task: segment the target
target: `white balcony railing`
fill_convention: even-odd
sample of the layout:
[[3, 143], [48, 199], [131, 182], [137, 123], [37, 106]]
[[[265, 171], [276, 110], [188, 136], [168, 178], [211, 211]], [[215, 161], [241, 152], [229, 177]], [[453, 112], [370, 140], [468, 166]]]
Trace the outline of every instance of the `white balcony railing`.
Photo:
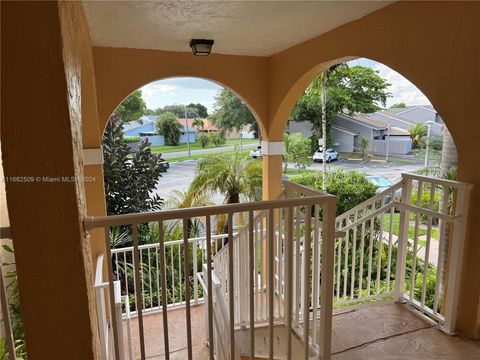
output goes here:
[[[110, 250], [108, 290], [116, 287], [123, 297], [123, 316], [117, 317], [117, 322], [125, 321], [129, 326], [129, 312], [138, 317], [141, 357], [145, 358], [142, 316], [150, 312], [163, 311], [165, 351], [168, 355], [168, 308], [185, 307], [187, 315], [187, 336], [191, 353], [191, 342], [189, 310], [191, 305], [204, 303], [206, 308], [207, 341], [210, 345], [210, 359], [238, 359], [240, 355], [282, 356], [289, 359], [330, 358], [331, 301], [338, 306], [389, 299], [405, 303], [436, 322], [445, 332], [454, 333], [459, 277], [471, 185], [404, 173], [402, 181], [334, 219], [334, 197], [285, 181], [282, 196], [275, 201], [164, 211], [156, 213], [128, 215], [87, 219], [86, 228], [120, 226], [130, 229], [134, 246]], [[156, 222], [160, 230], [170, 220], [182, 223], [183, 239], [165, 242], [163, 230], [159, 231], [156, 243], [140, 245], [138, 234], [142, 224]], [[286, 351], [281, 354], [275, 353], [273, 346], [274, 326], [287, 326]], [[205, 237], [188, 238], [188, 219], [198, 219], [203, 225]], [[304, 342], [304, 354], [292, 354], [292, 333]], [[262, 347], [255, 339], [255, 328], [268, 328], [267, 342]], [[226, 234], [214, 235], [212, 230], [226, 213]], [[243, 349], [236, 343], [235, 335], [247, 329], [248, 339], [241, 341]], [[117, 328], [117, 347], [123, 346], [120, 328], [112, 324], [111, 329]], [[119, 358], [123, 358], [122, 349], [117, 349]]]
[[[112, 250], [107, 246], [106, 263], [108, 270], [107, 288], [110, 309], [118, 309], [118, 292], [124, 296], [124, 318], [128, 323], [128, 309], [137, 317], [141, 358], [146, 359], [143, 317], [146, 313], [161, 310], [164, 323], [164, 341], [166, 357], [169, 358], [168, 309], [175, 306], [184, 306], [186, 314], [186, 331], [188, 358], [192, 359], [191, 306], [204, 300], [207, 311], [207, 325], [211, 359], [238, 359], [240, 355], [255, 354], [255, 341], [251, 341], [247, 349], [238, 349], [234, 334], [241, 328], [248, 328], [254, 340], [256, 326], [267, 326], [269, 333], [267, 344], [270, 358], [274, 355], [274, 327], [280, 322], [288, 328], [287, 357], [292, 357], [292, 332], [297, 331], [304, 340], [306, 358], [314, 351], [324, 359], [330, 356], [331, 328], [335, 197], [317, 192], [305, 197], [290, 197], [269, 201], [164, 211], [150, 213], [90, 218], [85, 219], [85, 229], [104, 228], [108, 242], [111, 227], [124, 227], [131, 236], [133, 247]], [[113, 349], [108, 358], [120, 359], [124, 357], [124, 341], [119, 323], [123, 321], [120, 317], [110, 315]], [[180, 222], [183, 240], [165, 242], [164, 223]], [[139, 244], [146, 224], [158, 224], [157, 244]], [[199, 238], [189, 238], [189, 219], [202, 222], [205, 236]], [[215, 235], [212, 230], [225, 217], [227, 234]], [[320, 326], [310, 326], [311, 319], [316, 321], [320, 317]], [[201, 295], [199, 283], [206, 287]], [[316, 214], [312, 219], [303, 214]], [[320, 212], [324, 218], [320, 228]], [[234, 235], [234, 224], [238, 229], [238, 234]], [[197, 276], [198, 271], [205, 275]]]

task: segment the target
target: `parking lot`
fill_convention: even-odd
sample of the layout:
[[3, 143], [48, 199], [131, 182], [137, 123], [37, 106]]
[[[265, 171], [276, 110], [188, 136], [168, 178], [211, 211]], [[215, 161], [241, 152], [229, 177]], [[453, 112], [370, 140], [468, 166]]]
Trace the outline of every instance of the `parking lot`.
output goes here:
[[[385, 177], [393, 183], [399, 181], [401, 177], [401, 173], [414, 171], [423, 168], [423, 160], [413, 159], [400, 160], [386, 162], [382, 160], [343, 159], [326, 164], [329, 169], [333, 169], [340, 168], [348, 170], [355, 170], [366, 173], [368, 175], [377, 175]], [[175, 189], [182, 190], [187, 190], [195, 175], [195, 171], [197, 162], [196, 160], [183, 161], [185, 162], [171, 163], [169, 172], [163, 173], [157, 185], [157, 192], [162, 198], [167, 199], [170, 195], [171, 191]], [[306, 169], [322, 171], [322, 163], [314, 163]], [[214, 201], [220, 204], [223, 200], [222, 196], [214, 195]], [[289, 168], [294, 169], [294, 165], [290, 163]]]

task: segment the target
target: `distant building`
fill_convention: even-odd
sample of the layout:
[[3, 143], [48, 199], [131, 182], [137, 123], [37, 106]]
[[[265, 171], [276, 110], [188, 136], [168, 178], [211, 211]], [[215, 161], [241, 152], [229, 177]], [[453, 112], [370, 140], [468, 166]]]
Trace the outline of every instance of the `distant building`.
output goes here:
[[[331, 129], [331, 133], [334, 143], [333, 148], [340, 152], [352, 152], [359, 151], [360, 140], [362, 137], [368, 140], [368, 151], [377, 154], [385, 154], [388, 147], [388, 152], [392, 154], [407, 154], [411, 152], [412, 144], [409, 132], [401, 127], [391, 124], [384, 120], [375, 118], [370, 115], [358, 113], [352, 115], [341, 113], [335, 118]], [[290, 121], [286, 131], [289, 133], [300, 133], [305, 137], [309, 137], [313, 134], [312, 129], [312, 125], [310, 121], [298, 122]]]
[[[123, 134], [127, 137], [140, 137], [142, 138], [147, 137], [149, 142], [154, 146], [161, 146], [165, 145], [165, 141], [163, 135], [159, 135], [156, 130], [156, 123], [157, 115], [151, 115], [147, 116], [142, 116], [139, 121], [135, 121], [124, 124]], [[188, 143], [187, 139], [193, 143], [196, 139], [197, 130], [191, 126], [193, 119], [188, 119], [188, 139], [187, 136], [187, 131], [184, 119], [177, 119], [182, 126], [182, 132], [179, 141], [180, 144]]]
[[415, 106], [408, 106], [405, 108], [391, 108], [387, 110], [379, 111], [372, 115], [372, 117], [381, 119], [390, 122], [406, 130], [408, 130], [419, 122], [424, 124], [428, 121], [433, 122], [431, 129], [431, 135], [436, 136], [443, 136], [444, 123], [437, 111], [432, 106], [426, 105], [419, 105]]

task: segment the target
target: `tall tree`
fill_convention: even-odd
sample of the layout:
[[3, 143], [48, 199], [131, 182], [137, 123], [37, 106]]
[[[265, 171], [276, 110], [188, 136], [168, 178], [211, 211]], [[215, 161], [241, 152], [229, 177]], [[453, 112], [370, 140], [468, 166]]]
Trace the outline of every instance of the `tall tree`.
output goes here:
[[170, 112], [165, 112], [158, 117], [156, 125], [158, 133], [164, 136], [165, 141], [166, 145], [174, 146], [178, 145], [181, 134], [183, 127], [177, 120], [177, 118], [174, 113]]
[[123, 124], [119, 115], [115, 113], [110, 119], [105, 130], [102, 142], [103, 153], [104, 157], [104, 175], [107, 210], [108, 215], [143, 212], [161, 209], [162, 199], [157, 195], [151, 195], [160, 176], [161, 169], [159, 165], [159, 156], [152, 154], [148, 142], [146, 138], [141, 141], [136, 151], [130, 157], [130, 151], [128, 146], [123, 139]]
[[[174, 104], [170, 105], [166, 105], [162, 108], [159, 108], [155, 110], [155, 114], [160, 115], [164, 113], [169, 112], [173, 113], [178, 118], [185, 118], [185, 106], [181, 104]], [[186, 109], [187, 111], [187, 117], [191, 119], [191, 118], [195, 118], [200, 117], [198, 110], [196, 107], [191, 107], [189, 104]]]
[[215, 111], [210, 118], [215, 126], [221, 130], [232, 131], [232, 130], [241, 131], [246, 126], [250, 126], [251, 129], [257, 136], [258, 132], [258, 125], [255, 118], [246, 105], [232, 92], [226, 89], [222, 89], [215, 97]]
[[[387, 88], [391, 85], [379, 75], [378, 72], [370, 68], [356, 65], [352, 67], [338, 66], [332, 68], [326, 73], [325, 84], [326, 102], [325, 106], [327, 139], [329, 139], [330, 128], [336, 115], [341, 111], [349, 113], [359, 112], [366, 113], [372, 113], [379, 110], [385, 106], [387, 99], [390, 95]], [[314, 133], [319, 137], [322, 137], [322, 113], [321, 109], [322, 103], [322, 95], [320, 90], [320, 86], [315, 87], [309, 86], [298, 101], [291, 114], [290, 120], [297, 121], [311, 121]], [[322, 80], [317, 78], [315, 81]]]
[[208, 116], [208, 109], [203, 105], [199, 103], [195, 104], [193, 103], [191, 103], [186, 107], [192, 109], [196, 109], [199, 117], [202, 118], [207, 118]]
[[125, 123], [139, 120], [147, 111], [146, 104], [142, 98], [142, 94], [141, 90], [136, 90], [129, 95], [116, 109], [115, 112], [118, 116], [120, 120]]
[[396, 103], [389, 107], [392, 108], [406, 108], [406, 104], [402, 102], [398, 103]]

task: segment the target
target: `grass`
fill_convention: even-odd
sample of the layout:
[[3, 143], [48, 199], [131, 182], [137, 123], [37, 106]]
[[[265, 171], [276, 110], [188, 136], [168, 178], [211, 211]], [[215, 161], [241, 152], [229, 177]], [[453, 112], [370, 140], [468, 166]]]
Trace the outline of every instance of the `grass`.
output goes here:
[[[385, 156], [371, 155], [366, 155], [364, 158], [360, 153], [356, 152], [345, 152], [339, 154], [339, 158], [342, 159], [348, 159], [369, 160], [376, 160], [385, 161]], [[401, 158], [390, 155], [389, 158], [389, 162], [400, 163], [411, 163], [415, 162], [414, 160], [410, 159]]]
[[[162, 153], [162, 154], [175, 152], [188, 151], [188, 144], [180, 144], [176, 146], [152, 146], [150, 147], [153, 153]], [[224, 145], [219, 146], [219, 148], [228, 146], [239, 145], [240, 143], [240, 139], [231, 139], [226, 141]], [[190, 150], [198, 150], [202, 148], [199, 142], [195, 142], [190, 144]], [[257, 139], [243, 139], [242, 142], [244, 144], [252, 144], [257, 143], [260, 141]], [[209, 144], [203, 149], [214, 148], [216, 147], [212, 144]]]
[[[395, 213], [393, 220], [393, 234], [398, 236], [399, 232], [400, 213]], [[388, 232], [390, 229], [390, 214], [385, 214], [384, 219], [384, 230]], [[437, 227], [432, 226], [431, 231], [431, 237], [436, 240], [440, 239], [439, 238], [439, 232]], [[418, 237], [427, 235], [427, 230], [425, 226], [420, 225], [418, 231]], [[414, 239], [415, 228], [413, 225], [409, 225], [409, 238]], [[425, 246], [425, 244], [422, 244], [422, 240], [418, 242]]]
[[[166, 159], [169, 163], [174, 163], [181, 162], [189, 160], [197, 160], [211, 157], [220, 155], [218, 154], [220, 153], [208, 153], [204, 154], [193, 154], [189, 157], [188, 155], [184, 155], [176, 157], [174, 157]], [[232, 154], [236, 151], [233, 150], [231, 151], [222, 152], [221, 155], [227, 155]], [[250, 150], [245, 150], [241, 152], [243, 154], [248, 155]]]

